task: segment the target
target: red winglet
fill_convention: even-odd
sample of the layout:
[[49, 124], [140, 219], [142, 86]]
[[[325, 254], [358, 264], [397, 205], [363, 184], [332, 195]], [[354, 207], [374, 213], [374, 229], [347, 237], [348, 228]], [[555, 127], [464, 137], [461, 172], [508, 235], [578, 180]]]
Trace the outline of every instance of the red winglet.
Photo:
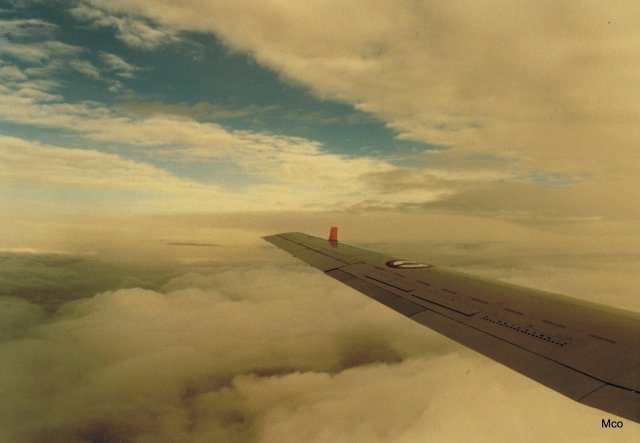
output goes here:
[[331, 227], [329, 236], [328, 241], [333, 242], [338, 242], [338, 228], [336, 227]]

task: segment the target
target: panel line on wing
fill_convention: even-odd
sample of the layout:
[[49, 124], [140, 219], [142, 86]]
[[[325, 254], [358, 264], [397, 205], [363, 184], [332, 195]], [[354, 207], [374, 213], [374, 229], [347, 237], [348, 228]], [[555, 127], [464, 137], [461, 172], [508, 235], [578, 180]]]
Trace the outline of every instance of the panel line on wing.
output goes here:
[[412, 286], [403, 285], [394, 281], [384, 280], [368, 274], [363, 275], [369, 279], [395, 288], [403, 291], [408, 292], [412, 290]]
[[346, 264], [344, 265], [353, 264], [347, 258], [337, 253], [333, 253], [325, 248], [318, 246], [313, 247], [306, 244], [300, 243], [286, 237], [280, 236], [279, 237], [288, 241], [294, 244], [313, 252], [330, 258]]
[[414, 293], [412, 293], [411, 296], [419, 299], [423, 301], [431, 303], [440, 307], [445, 308], [458, 313], [462, 314], [466, 316], [472, 316], [478, 313], [480, 310], [473, 309], [469, 309], [464, 306], [458, 305], [454, 308], [452, 304], [444, 304], [446, 303], [436, 301], [433, 297], [427, 298]]
[[[488, 335], [505, 343], [518, 348], [552, 363], [556, 364], [597, 381], [603, 384], [603, 386], [610, 386], [622, 389], [626, 391], [637, 393], [637, 391], [632, 388], [610, 382], [569, 365], [521, 345], [513, 342], [505, 338], [487, 331], [479, 328], [471, 324], [463, 322], [447, 316], [440, 312], [433, 310], [428, 310], [429, 312], [458, 323], [468, 328]], [[409, 317], [422, 324], [416, 317], [422, 313], [418, 313]], [[468, 345], [470, 344], [462, 343], [464, 344], [472, 349], [475, 347]], [[589, 395], [593, 392], [591, 392], [585, 395]], [[500, 359], [493, 358], [499, 361]]]

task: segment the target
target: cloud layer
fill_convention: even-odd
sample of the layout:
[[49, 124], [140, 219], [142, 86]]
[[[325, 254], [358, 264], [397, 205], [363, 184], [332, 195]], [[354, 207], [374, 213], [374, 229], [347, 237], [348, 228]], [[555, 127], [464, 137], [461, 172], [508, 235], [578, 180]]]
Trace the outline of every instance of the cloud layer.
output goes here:
[[[215, 32], [237, 49], [251, 53], [259, 61], [281, 73], [314, 89], [319, 94], [342, 99], [378, 116], [400, 131], [401, 137], [451, 144], [461, 149], [518, 154], [529, 161], [552, 163], [561, 170], [586, 167], [590, 160], [616, 161], [602, 151], [603, 141], [619, 153], [631, 148], [638, 111], [632, 73], [637, 59], [637, 31], [631, 24], [640, 11], [623, 2], [571, 4], [485, 2], [481, 5], [455, 4], [448, 2], [359, 2], [311, 3], [291, 6], [275, 1], [262, 3], [217, 1], [184, 3], [167, 0], [150, 2], [145, 0], [104, 2], [99, 0], [90, 2], [108, 9], [142, 14], [161, 22], [187, 29]], [[575, 159], [574, 153], [588, 154]]]
[[[205, 202], [217, 201], [208, 209], [324, 209], [328, 207], [352, 210], [390, 209], [468, 213], [528, 221], [638, 218], [631, 203], [638, 198], [636, 142], [639, 111], [633, 74], [637, 68], [636, 30], [630, 23], [639, 11], [622, 3], [505, 4], [461, 5], [388, 1], [285, 5], [278, 2], [243, 2], [103, 1], [79, 2], [70, 13], [95, 27], [112, 27], [124, 42], [137, 50], [152, 51], [182, 41], [190, 31], [213, 33], [231, 50], [245, 53], [286, 80], [302, 85], [321, 97], [345, 102], [376, 117], [398, 132], [398, 138], [445, 144], [451, 149], [387, 157], [350, 156], [331, 153], [331, 148], [310, 139], [246, 130], [232, 130], [209, 120], [200, 122], [195, 111], [185, 116], [177, 104], [158, 105], [141, 114], [130, 106], [110, 107], [98, 102], [69, 102], [58, 93], [65, 70], [74, 70], [119, 92], [144, 68], [113, 53], [88, 54], [84, 49], [57, 40], [57, 26], [42, 20], [4, 20], [1, 50], [7, 60], [0, 67], [0, 118], [11, 124], [52, 129], [74, 139], [73, 147], [118, 154], [122, 161], [138, 162], [132, 170], [146, 169], [144, 163], [152, 164], [162, 183], [179, 183], [175, 189], [194, 186], [204, 192], [185, 192], [181, 199], [171, 192], [141, 207], [152, 210], [192, 210]], [[10, 179], [18, 186], [44, 178], [24, 170]], [[104, 188], [107, 203], [112, 185], [99, 179], [112, 171], [108, 166], [89, 187]], [[128, 186], [147, 193], [148, 172]], [[5, 140], [5, 149], [16, 149]]]
[[[545, 212], [544, 217], [571, 218], [578, 216], [620, 217], [638, 197], [639, 164], [635, 155], [640, 111], [633, 72], [638, 70], [638, 30], [632, 25], [640, 10], [625, 2], [525, 3], [484, 2], [473, 5], [438, 1], [425, 4], [408, 1], [326, 2], [291, 5], [278, 2], [224, 1], [109, 1], [94, 0], [88, 3], [108, 13], [141, 16], [175, 29], [215, 33], [232, 49], [246, 53], [289, 80], [309, 88], [320, 97], [344, 101], [379, 118], [399, 133], [398, 138], [449, 145], [449, 152], [404, 159], [411, 169], [391, 171], [398, 193], [393, 198], [374, 193], [387, 183], [374, 173], [366, 178], [376, 182], [367, 192], [375, 194], [356, 208], [416, 207], [436, 201], [444, 201], [477, 186], [475, 202], [491, 215], [532, 215], [539, 208], [535, 193], [554, 186], [545, 199], [560, 212]], [[533, 192], [520, 194], [517, 203], [500, 197], [521, 181], [532, 183]], [[438, 165], [446, 165], [459, 181], [433, 179], [442, 172]], [[444, 205], [450, 210], [461, 210], [455, 201]], [[488, 171], [493, 178], [487, 187]]]
[[[460, 347], [302, 265], [294, 264], [275, 249], [274, 265], [225, 266], [184, 269], [156, 290], [134, 288], [109, 291], [67, 303], [48, 319], [35, 306], [14, 298], [2, 298], [6, 312], [12, 312], [13, 324], [0, 345], [2, 361], [1, 439], [5, 441], [194, 441], [346, 441], [407, 442], [430, 440], [467, 441], [469, 434], [484, 441], [537, 441], [560, 437], [566, 441], [598, 440], [601, 413], [573, 402]], [[616, 435], [624, 441], [638, 437], [631, 425]]]

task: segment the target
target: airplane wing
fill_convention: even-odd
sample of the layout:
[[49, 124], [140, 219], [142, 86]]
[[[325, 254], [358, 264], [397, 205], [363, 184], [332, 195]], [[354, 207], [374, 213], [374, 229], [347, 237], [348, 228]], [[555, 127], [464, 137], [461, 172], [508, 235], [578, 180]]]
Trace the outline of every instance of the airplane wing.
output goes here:
[[344, 244], [337, 241], [337, 229], [333, 228], [329, 240], [294, 232], [263, 237], [268, 241], [328, 275], [419, 323], [503, 364], [576, 401], [640, 423], [640, 314], [591, 303], [565, 296], [485, 279]]

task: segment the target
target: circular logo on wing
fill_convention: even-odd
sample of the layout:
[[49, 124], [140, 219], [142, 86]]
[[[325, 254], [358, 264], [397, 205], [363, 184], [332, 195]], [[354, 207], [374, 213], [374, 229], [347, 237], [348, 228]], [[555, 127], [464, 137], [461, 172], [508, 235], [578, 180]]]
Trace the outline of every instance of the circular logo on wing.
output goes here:
[[405, 260], [395, 259], [397, 260], [390, 260], [385, 263], [386, 267], [405, 269], [427, 268], [432, 267], [432, 265]]

